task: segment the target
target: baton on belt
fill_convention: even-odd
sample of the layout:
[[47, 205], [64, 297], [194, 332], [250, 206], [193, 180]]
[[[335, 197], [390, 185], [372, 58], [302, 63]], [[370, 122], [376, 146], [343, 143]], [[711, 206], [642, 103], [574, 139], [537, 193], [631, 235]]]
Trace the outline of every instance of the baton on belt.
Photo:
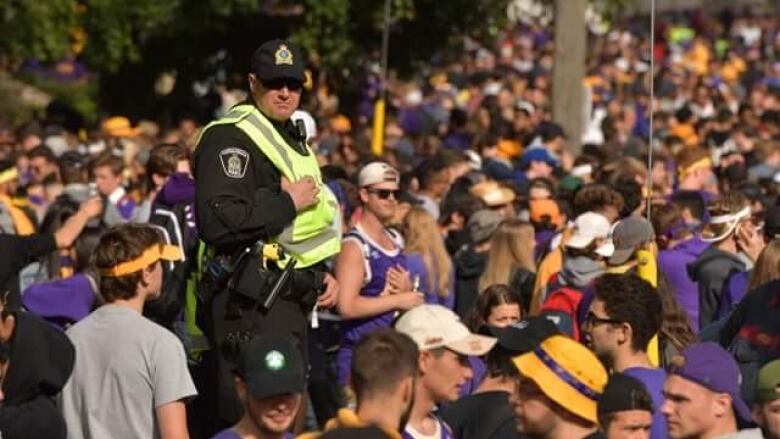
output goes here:
[[268, 295], [265, 299], [262, 305], [265, 310], [270, 310], [277, 299], [290, 280], [297, 262], [295, 259], [291, 259], [277, 279]]

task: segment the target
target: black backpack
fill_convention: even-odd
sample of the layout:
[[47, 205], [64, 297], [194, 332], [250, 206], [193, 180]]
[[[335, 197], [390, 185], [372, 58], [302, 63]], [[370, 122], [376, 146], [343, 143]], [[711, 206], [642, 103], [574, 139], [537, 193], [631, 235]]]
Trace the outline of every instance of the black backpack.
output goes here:
[[181, 319], [187, 287], [188, 278], [192, 275], [197, 266], [196, 261], [199, 242], [195, 230], [195, 219], [192, 204], [183, 203], [172, 206], [160, 205], [155, 207], [150, 215], [149, 224], [159, 230], [164, 237], [167, 244], [179, 247], [183, 256], [182, 261], [163, 261], [163, 284], [160, 296], [147, 302], [144, 307], [144, 315], [165, 327], [172, 328], [174, 322]]

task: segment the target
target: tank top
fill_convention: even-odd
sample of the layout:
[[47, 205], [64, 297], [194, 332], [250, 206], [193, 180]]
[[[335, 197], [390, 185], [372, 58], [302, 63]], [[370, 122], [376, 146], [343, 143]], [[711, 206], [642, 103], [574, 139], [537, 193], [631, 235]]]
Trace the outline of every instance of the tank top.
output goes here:
[[[394, 243], [395, 248], [390, 251], [383, 248], [373, 241], [358, 225], [344, 235], [343, 242], [353, 241], [360, 246], [363, 257], [364, 273], [363, 285], [359, 294], [364, 297], [378, 297], [385, 288], [387, 270], [394, 266], [407, 267], [406, 259], [403, 253], [403, 241], [399, 233], [386, 228], [386, 233]], [[394, 318], [394, 312], [390, 311], [379, 315], [363, 318], [347, 320], [342, 320], [341, 329], [341, 344], [337, 360], [338, 366], [338, 379], [340, 384], [346, 384], [350, 368], [352, 347], [364, 336], [378, 329], [391, 326]]]
[[437, 417], [433, 416], [434, 419], [437, 424], [437, 428], [436, 433], [432, 436], [423, 435], [416, 431], [412, 433], [409, 426], [405, 428], [402, 434], [403, 439], [425, 439], [429, 438], [442, 439], [455, 439], [451, 429], [444, 421]]

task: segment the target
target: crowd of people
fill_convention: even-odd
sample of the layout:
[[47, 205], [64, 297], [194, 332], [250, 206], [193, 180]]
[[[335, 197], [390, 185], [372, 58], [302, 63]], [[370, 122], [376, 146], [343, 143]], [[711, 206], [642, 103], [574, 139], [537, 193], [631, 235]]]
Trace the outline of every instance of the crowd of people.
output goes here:
[[644, 19], [628, 19], [589, 34], [586, 86], [588, 123], [581, 139], [573, 139], [551, 118], [552, 28], [524, 23], [507, 28], [488, 46], [471, 42], [458, 61], [434, 65], [423, 78], [387, 82], [389, 109], [382, 155], [371, 155], [371, 120], [381, 78], [368, 66], [356, 108], [344, 108], [322, 78], [303, 71], [303, 57], [293, 44], [277, 40], [263, 44], [252, 57], [246, 92], [227, 95], [212, 124], [185, 118], [173, 128], [116, 116], [73, 133], [47, 119], [0, 129], [0, 384], [0, 432], [3, 438], [289, 438], [305, 431], [303, 438], [780, 438], [780, 20], [777, 15], [691, 12], [660, 17], [654, 46]]

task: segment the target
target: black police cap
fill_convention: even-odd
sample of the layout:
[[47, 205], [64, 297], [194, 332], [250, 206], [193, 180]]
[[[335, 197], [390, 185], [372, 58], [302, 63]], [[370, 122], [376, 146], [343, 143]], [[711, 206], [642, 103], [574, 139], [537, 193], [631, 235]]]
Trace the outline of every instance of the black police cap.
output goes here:
[[257, 76], [260, 80], [266, 82], [281, 79], [290, 79], [305, 82], [304, 65], [304, 59], [298, 47], [291, 43], [284, 40], [276, 39], [267, 42], [260, 46], [254, 53], [251, 60], [251, 69]]

